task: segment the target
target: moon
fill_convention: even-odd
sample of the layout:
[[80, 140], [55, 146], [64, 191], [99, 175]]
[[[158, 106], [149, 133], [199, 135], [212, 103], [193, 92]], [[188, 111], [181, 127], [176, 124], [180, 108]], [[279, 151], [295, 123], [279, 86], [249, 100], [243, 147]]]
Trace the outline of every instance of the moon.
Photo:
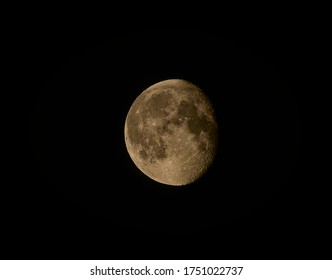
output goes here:
[[126, 148], [132, 160], [139, 169], [146, 175], [157, 182], [168, 185], [177, 186], [187, 185], [194, 182], [204, 175], [212, 163], [216, 155], [218, 127], [213, 108], [209, 99], [199, 87], [188, 81], [180, 79], [170, 79], [153, 84], [142, 92], [133, 103], [129, 110], [126, 118], [124, 131]]

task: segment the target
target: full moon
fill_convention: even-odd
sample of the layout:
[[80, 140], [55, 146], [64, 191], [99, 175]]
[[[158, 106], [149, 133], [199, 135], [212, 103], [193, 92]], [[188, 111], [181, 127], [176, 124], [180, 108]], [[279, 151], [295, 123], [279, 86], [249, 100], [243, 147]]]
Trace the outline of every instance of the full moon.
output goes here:
[[146, 175], [157, 182], [169, 185], [178, 186], [186, 185], [194, 182], [205, 174], [207, 170], [211, 165], [216, 155], [218, 128], [212, 105], [208, 98], [200, 88], [189, 81], [178, 79], [170, 79], [153, 84], [142, 92], [135, 100], [130, 108], [126, 118], [124, 131], [126, 148], [135, 165]]

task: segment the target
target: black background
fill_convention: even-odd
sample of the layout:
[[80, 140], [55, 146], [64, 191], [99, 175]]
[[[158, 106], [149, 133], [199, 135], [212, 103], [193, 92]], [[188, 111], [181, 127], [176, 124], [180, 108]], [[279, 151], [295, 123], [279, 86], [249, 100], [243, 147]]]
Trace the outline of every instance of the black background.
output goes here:
[[[106, 39], [74, 37], [70, 34], [36, 36], [31, 39], [28, 54], [30, 72], [26, 74], [32, 82], [29, 86], [26, 120], [28, 124], [26, 148], [12, 182], [14, 197], [2, 204], [6, 211], [3, 221], [7, 243], [3, 256], [8, 259], [295, 259], [310, 259], [323, 258], [328, 244], [327, 205], [317, 192], [317, 183], [308, 146], [306, 115], [309, 90], [305, 85], [304, 70], [308, 62], [304, 57], [302, 33], [283, 30], [229, 32], [219, 29], [169, 29], [115, 30]], [[213, 103], [220, 128], [219, 150], [215, 161], [204, 177], [193, 184], [179, 188], [163, 185], [153, 181], [140, 172], [131, 160], [125, 148], [123, 131], [126, 114], [137, 95], [152, 84], [168, 78], [179, 78], [189, 80], [203, 89]]]

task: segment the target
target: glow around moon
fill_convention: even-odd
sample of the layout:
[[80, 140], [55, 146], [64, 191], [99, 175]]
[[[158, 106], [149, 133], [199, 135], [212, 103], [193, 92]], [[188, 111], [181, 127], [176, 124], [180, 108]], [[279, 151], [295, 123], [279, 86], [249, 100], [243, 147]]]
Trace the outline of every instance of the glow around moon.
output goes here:
[[178, 79], [171, 79], [159, 82], [151, 86], [142, 92], [133, 103], [127, 115], [125, 123], [125, 141], [128, 152], [135, 165], [146, 175], [156, 181], [165, 184], [177, 186], [190, 184], [202, 176], [212, 163], [216, 154], [218, 129], [217, 123], [215, 119], [212, 105], [206, 96], [199, 87], [187, 81]]

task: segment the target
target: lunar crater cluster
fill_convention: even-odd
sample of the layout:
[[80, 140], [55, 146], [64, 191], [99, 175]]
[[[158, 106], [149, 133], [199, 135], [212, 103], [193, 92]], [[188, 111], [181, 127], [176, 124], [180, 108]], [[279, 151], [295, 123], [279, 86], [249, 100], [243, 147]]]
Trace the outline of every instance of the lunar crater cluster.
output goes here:
[[193, 182], [203, 175], [212, 162], [216, 152], [217, 142], [217, 123], [214, 116], [212, 105], [201, 89], [188, 81], [177, 79], [171, 79], [154, 84], [142, 92], [133, 103], [128, 113], [125, 124], [125, 140], [127, 149], [131, 158], [139, 169], [145, 174], [158, 182], [170, 185], [185, 185]]

